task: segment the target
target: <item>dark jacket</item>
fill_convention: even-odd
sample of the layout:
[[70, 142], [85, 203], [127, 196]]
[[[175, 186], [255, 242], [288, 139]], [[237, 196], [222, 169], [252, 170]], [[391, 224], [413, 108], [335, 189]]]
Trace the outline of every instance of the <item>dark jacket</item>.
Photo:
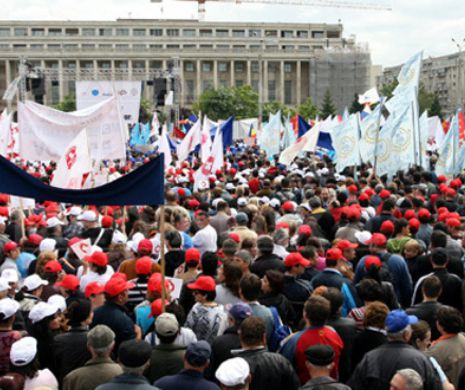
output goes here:
[[411, 307], [406, 310], [409, 315], [413, 315], [417, 316], [420, 320], [424, 320], [430, 325], [431, 331], [431, 339], [434, 340], [441, 336], [436, 326], [436, 314], [438, 310], [442, 305], [438, 302], [421, 302]]
[[295, 320], [295, 313], [293, 308], [286, 296], [280, 293], [268, 293], [270, 294], [265, 294], [261, 296], [258, 300], [261, 304], [270, 307], [275, 307], [279, 314], [283, 323], [287, 324]]
[[184, 357], [186, 346], [182, 346], [175, 344], [160, 344], [153, 348], [149, 366], [144, 373], [151, 383], [165, 376], [178, 374], [184, 367]]
[[371, 232], [372, 233], [376, 233], [380, 232], [380, 228], [383, 222], [389, 220], [395, 223], [396, 219], [390, 212], [381, 212], [381, 214], [374, 217], [369, 220], [365, 225], [365, 230], [367, 230]]
[[197, 371], [185, 369], [175, 375], [167, 376], [156, 381], [154, 385], [158, 387], [162, 390], [220, 390], [219, 386], [205, 379], [201, 373]]
[[283, 293], [289, 301], [296, 302], [305, 302], [313, 291], [311, 283], [306, 280], [301, 279], [297, 279], [296, 277], [289, 275], [285, 275], [284, 280]]
[[104, 305], [96, 309], [94, 312], [93, 322], [91, 327], [102, 324], [103, 325], [107, 325], [115, 334], [115, 341], [114, 354], [118, 349], [120, 344], [124, 341], [136, 338], [134, 327], [134, 323], [126, 311], [124, 307], [110, 301], [106, 301]]
[[95, 390], [160, 390], [159, 388], [151, 385], [144, 376], [131, 374], [123, 374], [116, 377], [109, 383], [98, 386]]
[[[85, 239], [90, 238], [92, 245], [96, 245], [100, 247], [105, 250], [110, 246], [112, 239], [113, 235], [113, 231], [110, 229], [104, 229], [105, 228], [95, 227], [96, 228], [91, 228], [83, 231], [81, 238]], [[95, 242], [100, 234], [102, 229], [105, 230], [104, 231], [99, 240]]]
[[166, 253], [165, 257], [166, 271], [166, 276], [173, 277], [175, 271], [180, 265], [184, 263], [185, 259], [185, 252], [182, 250], [176, 250], [174, 251], [170, 251]]
[[342, 382], [346, 382], [349, 378], [352, 372], [351, 357], [352, 352], [353, 342], [357, 333], [357, 328], [355, 320], [338, 316], [340, 317], [334, 318], [330, 318], [326, 325], [334, 328], [341, 338], [344, 344], [344, 347], [341, 354], [339, 362], [339, 380]]
[[296, 390], [299, 386], [299, 380], [290, 362], [284, 357], [276, 353], [268, 352], [265, 347], [255, 349], [238, 351], [234, 354], [245, 359], [249, 364], [252, 377], [252, 381], [250, 385], [250, 390]]
[[56, 336], [53, 343], [53, 354], [55, 362], [55, 368], [54, 373], [60, 383], [61, 383], [66, 375], [73, 370], [82, 366], [92, 357], [87, 349], [87, 328], [80, 327], [70, 328], [70, 331]]
[[370, 389], [371, 390], [388, 390], [390, 387], [390, 382], [392, 378], [399, 369], [410, 368], [418, 372], [424, 381], [424, 390], [441, 390], [442, 388], [438, 375], [429, 359], [421, 352], [404, 342], [398, 341], [391, 341], [366, 354], [355, 370], [352, 376], [347, 384], [354, 390]]
[[[432, 272], [433, 272], [433, 269], [431, 261], [431, 254], [426, 254], [428, 255], [419, 256], [416, 260], [417, 265], [418, 277], [419, 278]], [[464, 277], [464, 270], [462, 262], [460, 258], [450, 257], [449, 255], [449, 260], [447, 264], [446, 269], [451, 273], [456, 275], [463, 280]]]
[[366, 328], [355, 336], [352, 347], [352, 355], [351, 359], [352, 369], [354, 369], [367, 353], [386, 343], [387, 342], [387, 338], [385, 333], [378, 329]]
[[239, 337], [236, 327], [230, 327], [225, 330], [224, 334], [219, 336], [215, 337], [211, 346], [212, 350], [210, 361], [210, 365], [208, 368], [208, 378], [214, 378], [214, 374], [221, 363], [232, 357], [231, 350], [236, 350], [241, 348]]
[[265, 254], [267, 255], [262, 255], [258, 257], [250, 267], [251, 272], [262, 278], [268, 270], [275, 270], [280, 271], [284, 273], [285, 271], [285, 267], [282, 259], [274, 254]]
[[348, 386], [343, 384], [328, 376], [319, 377], [309, 380], [306, 384], [302, 386], [299, 390], [352, 390]]

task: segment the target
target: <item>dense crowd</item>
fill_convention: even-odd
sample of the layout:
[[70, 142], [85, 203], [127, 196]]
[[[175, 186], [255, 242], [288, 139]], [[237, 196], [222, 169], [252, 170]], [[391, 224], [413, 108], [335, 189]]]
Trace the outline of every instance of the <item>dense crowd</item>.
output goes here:
[[[447, 178], [413, 167], [390, 180], [377, 177], [368, 165], [337, 174], [329, 158], [308, 153], [288, 167], [267, 158], [258, 148], [238, 143], [226, 154], [224, 166], [194, 191], [194, 172], [201, 164], [194, 158], [166, 170], [165, 206], [94, 207], [42, 201], [23, 212], [9, 207], [10, 197], [0, 195], [0, 389], [121, 390], [125, 389], [198, 390], [387, 389], [402, 390], [465, 389], [464, 284], [465, 254], [465, 176]], [[31, 163], [24, 168], [45, 180], [53, 173]], [[90, 239], [91, 248], [82, 259], [76, 247]], [[112, 166], [111, 175], [125, 174], [127, 166]], [[162, 278], [161, 246], [163, 242], [166, 279]], [[161, 231], [161, 211], [166, 222]]]

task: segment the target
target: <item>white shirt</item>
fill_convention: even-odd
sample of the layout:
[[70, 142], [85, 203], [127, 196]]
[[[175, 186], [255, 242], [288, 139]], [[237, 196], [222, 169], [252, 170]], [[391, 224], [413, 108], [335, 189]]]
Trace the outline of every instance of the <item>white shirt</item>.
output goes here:
[[277, 256], [278, 256], [284, 260], [289, 254], [289, 253], [285, 248], [284, 246], [276, 244], [274, 244], [273, 254]]
[[43, 386], [51, 389], [52, 390], [58, 390], [58, 384], [57, 380], [53, 374], [49, 369], [38, 370], [37, 375], [32, 378], [27, 377], [24, 386], [24, 390], [32, 390], [38, 387], [42, 387]]
[[113, 268], [109, 265], [107, 265], [107, 268], [105, 273], [101, 275], [97, 274], [96, 272], [92, 271], [89, 270], [87, 274], [83, 275], [80, 280], [80, 290], [84, 292], [87, 285], [92, 282], [98, 282], [102, 284], [103, 285], [105, 285], [108, 280], [110, 279], [114, 272]]
[[206, 227], [200, 230], [194, 235], [193, 240], [194, 247], [200, 251], [202, 255], [206, 252], [217, 252], [217, 233], [215, 229], [211, 225], [207, 225]]

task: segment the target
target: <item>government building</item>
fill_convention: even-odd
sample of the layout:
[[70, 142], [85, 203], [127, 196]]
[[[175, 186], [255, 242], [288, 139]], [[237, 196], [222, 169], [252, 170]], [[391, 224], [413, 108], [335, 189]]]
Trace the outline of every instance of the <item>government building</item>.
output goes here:
[[[370, 88], [371, 60], [369, 50], [356, 42], [354, 36], [344, 37], [342, 24], [317, 24], [210, 22], [191, 20], [157, 20], [119, 19], [114, 21], [0, 21], [0, 94], [18, 74], [19, 59], [23, 57], [38, 76], [45, 79], [44, 104], [55, 104], [74, 92], [76, 80], [141, 80], [143, 84], [143, 97], [156, 103], [161, 88], [174, 89], [176, 102], [182, 107], [189, 107], [206, 89], [232, 86], [251, 85], [258, 93], [260, 88], [264, 101], [278, 101], [294, 107], [310, 97], [319, 105], [328, 89], [339, 111], [352, 102], [355, 93], [361, 93]], [[159, 79], [178, 80], [163, 84]]]

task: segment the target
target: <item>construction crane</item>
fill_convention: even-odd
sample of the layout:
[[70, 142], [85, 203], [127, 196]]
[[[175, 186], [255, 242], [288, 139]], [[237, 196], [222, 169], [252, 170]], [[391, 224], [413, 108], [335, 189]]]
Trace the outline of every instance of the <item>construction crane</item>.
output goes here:
[[[232, 3], [240, 4], [245, 3], [260, 4], [283, 5], [315, 6], [318, 7], [343, 8], [353, 9], [382, 10], [389, 11], [393, 9], [389, 5], [376, 3], [368, 1], [329, 0], [208, 0], [208, 1]], [[199, 20], [205, 20], [205, 4], [207, 0], [177, 0], [179, 1], [198, 2], [198, 14]], [[158, 3], [162, 3], [164, 0], [151, 0], [151, 2]]]

